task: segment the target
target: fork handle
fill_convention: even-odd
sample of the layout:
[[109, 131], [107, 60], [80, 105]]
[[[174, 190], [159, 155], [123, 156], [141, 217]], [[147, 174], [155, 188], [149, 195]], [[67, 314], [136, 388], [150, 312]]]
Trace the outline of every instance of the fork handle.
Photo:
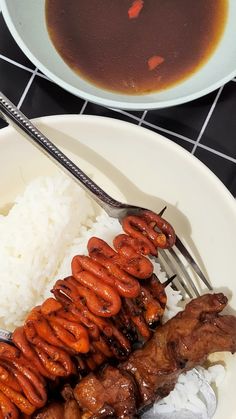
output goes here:
[[56, 163], [60, 168], [64, 168], [71, 176], [75, 178], [82, 188], [86, 190], [95, 201], [112, 217], [111, 207], [116, 208], [124, 208], [126, 205], [119, 202], [111, 197], [105, 192], [95, 183], [75, 164], [54, 144], [41, 132], [37, 129], [29, 119], [0, 91], [0, 116], [10, 125], [12, 125], [28, 140]]

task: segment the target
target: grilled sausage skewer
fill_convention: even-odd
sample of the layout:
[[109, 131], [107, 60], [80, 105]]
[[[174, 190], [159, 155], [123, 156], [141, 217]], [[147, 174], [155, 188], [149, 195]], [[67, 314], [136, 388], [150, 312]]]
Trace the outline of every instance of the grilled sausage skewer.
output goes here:
[[[132, 323], [136, 336], [149, 340], [151, 333], [148, 324], [160, 320], [165, 304], [164, 289], [153, 276], [153, 265], [144, 255], [157, 253], [157, 247], [167, 248], [175, 243], [175, 234], [173, 228], [158, 215], [146, 211], [140, 217], [127, 216], [123, 221], [124, 234], [117, 236], [114, 241], [115, 251], [101, 239], [91, 238], [88, 244], [89, 256], [75, 256], [72, 262], [72, 276], [56, 282], [53, 289], [54, 297], [48, 299], [30, 312], [23, 326], [16, 329], [13, 333], [13, 342], [16, 347], [4, 343], [0, 343], [0, 416], [16, 417], [16, 406], [23, 414], [31, 415], [35, 409], [43, 406], [47, 399], [47, 381], [71, 376], [76, 373], [75, 359], [79, 356], [78, 365], [87, 364], [88, 369], [95, 369], [109, 357], [123, 359], [128, 356], [132, 348], [127, 320], [127, 316]], [[121, 331], [118, 326], [122, 323], [121, 317], [126, 319], [126, 327]], [[160, 231], [155, 231], [156, 225]], [[157, 299], [160, 294], [160, 303]], [[156, 293], [157, 288], [161, 291]]]

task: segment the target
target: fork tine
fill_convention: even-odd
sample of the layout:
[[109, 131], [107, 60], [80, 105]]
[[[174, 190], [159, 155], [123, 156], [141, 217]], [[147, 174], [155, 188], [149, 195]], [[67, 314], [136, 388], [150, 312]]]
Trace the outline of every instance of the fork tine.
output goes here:
[[166, 268], [165, 266], [160, 259], [155, 258], [155, 260], [160, 266], [163, 272], [165, 272], [167, 278], [163, 284], [164, 288], [171, 284], [172, 289], [176, 291], [180, 291], [179, 290], [176, 285], [174, 281], [174, 280], [177, 276], [177, 274], [172, 275], [172, 272], [170, 277], [169, 275], [168, 277], [168, 273], [166, 272]]
[[[176, 241], [175, 245], [182, 255], [191, 266], [193, 269], [209, 290], [213, 290], [213, 289], [209, 282], [204, 275], [200, 268], [195, 261], [187, 249], [179, 238], [180, 237], [176, 236]], [[188, 281], [191, 285], [194, 291], [197, 296], [201, 296], [200, 295], [195, 285], [190, 276], [186, 270], [182, 262], [174, 251], [173, 249], [169, 249], [170, 252], [172, 256], [181, 270]], [[162, 216], [168, 207], [166, 205], [159, 213], [158, 215]]]
[[189, 283], [196, 295], [196, 296], [200, 296], [200, 294], [197, 288], [196, 287], [194, 282], [190, 276], [184, 265], [181, 260], [178, 256], [173, 249], [173, 248], [169, 249], [168, 249], [171, 255], [176, 262], [179, 268], [183, 273], [188, 283]]
[[166, 271], [165, 265], [160, 261], [161, 260], [156, 258], [156, 262], [159, 263], [160, 267], [161, 267], [162, 271], [166, 273], [167, 280], [163, 283], [163, 285], [166, 289], [166, 287], [171, 284], [172, 289], [176, 291], [180, 291], [176, 285], [174, 281], [174, 280], [177, 276], [176, 274], [174, 275], [168, 276], [168, 273]]
[[[172, 273], [176, 273], [177, 268], [174, 265], [172, 261], [167, 254], [166, 251], [162, 250], [159, 249], [159, 254], [165, 262], [169, 269], [170, 268], [172, 271]], [[177, 274], [177, 278], [180, 284], [185, 291], [187, 295], [191, 298], [193, 298], [192, 292], [191, 291], [187, 286], [179, 274], [178, 272]], [[158, 262], [160, 262], [159, 258], [158, 257]], [[165, 266], [164, 269], [165, 270], [166, 270]], [[185, 269], [184, 272], [185, 274]]]
[[[166, 287], [171, 284], [172, 289], [180, 292], [183, 300], [185, 300], [186, 297], [185, 296], [182, 289], [175, 283], [174, 284], [174, 280], [177, 276], [177, 274], [171, 275], [173, 276], [168, 277], [167, 273], [166, 272], [167, 278], [167, 280], [163, 283], [164, 287]], [[160, 258], [159, 257], [158, 261], [163, 271], [166, 271], [166, 267], [165, 266], [160, 260]], [[186, 285], [182, 283], [182, 288], [187, 288], [184, 286]], [[189, 297], [190, 295], [188, 294], [191, 294], [192, 295], [190, 292], [188, 293], [186, 289], [186, 295], [187, 293]], [[191, 296], [190, 298], [192, 298]]]
[[176, 243], [175, 244], [178, 249], [183, 256], [192, 267], [197, 274], [209, 290], [213, 290], [212, 286], [211, 285], [204, 275], [199, 267], [187, 249], [177, 235], [176, 239]]
[[175, 274], [173, 275], [166, 280], [163, 284], [164, 287], [166, 287], [172, 283], [175, 278], [176, 278], [177, 274]]

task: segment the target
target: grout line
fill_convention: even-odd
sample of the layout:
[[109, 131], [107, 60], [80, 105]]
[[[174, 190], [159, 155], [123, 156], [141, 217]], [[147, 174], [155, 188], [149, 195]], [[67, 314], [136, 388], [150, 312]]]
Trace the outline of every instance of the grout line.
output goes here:
[[[151, 123], [143, 119], [143, 115], [141, 118], [140, 118], [127, 112], [123, 110], [119, 110], [114, 108], [107, 108], [118, 113], [120, 113], [126, 116], [128, 116], [136, 120], [140, 122], [142, 119], [142, 123], [149, 127], [156, 129], [157, 129], [160, 131], [171, 135], [186, 141], [192, 144], [195, 144], [196, 141], [194, 140], [189, 139], [189, 138], [177, 133], [161, 127], [157, 125]], [[144, 117], [146, 117], [146, 113], [145, 115]], [[143, 111], [146, 112], [147, 114], [147, 111]]]
[[17, 105], [17, 107], [19, 110], [22, 105], [24, 100], [31, 86], [36, 74], [38, 70], [36, 67], [32, 74], [25, 88]]
[[161, 127], [159, 126], [146, 121], [143, 121], [143, 124], [147, 126], [152, 128], [157, 129], [162, 132], [166, 133], [181, 139], [192, 144], [195, 144], [196, 141], [177, 133]]
[[[136, 116], [129, 113], [123, 110], [119, 110], [114, 108], [107, 108], [118, 113], [120, 113], [126, 116], [128, 116], [136, 120], [140, 122], [142, 119], [142, 123], [149, 127], [156, 129], [157, 129], [162, 132], [172, 135], [176, 137], [184, 140], [192, 144], [195, 144], [196, 141], [189, 139], [189, 138], [177, 133], [161, 127], [157, 125], [151, 123], [143, 119], [143, 115], [141, 118], [136, 117]], [[144, 117], [145, 119], [146, 115], [146, 113]], [[147, 114], [147, 111], [143, 111], [146, 112]]]
[[108, 107], [107, 109], [109, 109], [113, 111], [129, 117], [137, 121], [141, 121], [139, 120], [142, 119], [130, 113], [120, 109], [112, 108]]
[[[34, 71], [34, 70], [15, 61], [1, 54], [0, 55], [0, 59], [1, 59], [13, 65], [31, 73], [35, 72]], [[45, 75], [46, 74], [41, 73], [37, 73], [37, 76], [45, 79], [54, 83], [56, 83]]]
[[198, 143], [198, 147], [206, 150], [212, 153], [221, 157], [234, 163], [236, 163], [236, 158], [234, 158], [230, 156], [218, 151], [214, 149], [212, 149], [212, 148], [200, 143], [199, 145]]
[[81, 109], [79, 114], [83, 114], [83, 112], [84, 112], [86, 107], [88, 103], [88, 101], [86, 100], [83, 105]]
[[[153, 128], [181, 139], [185, 141], [194, 145], [192, 152], [193, 155], [198, 147], [199, 147], [228, 160], [236, 164], [236, 159], [218, 151], [213, 149], [212, 148], [200, 143], [203, 134], [211, 117], [224, 86], [221, 86], [217, 94], [209, 112], [203, 125], [198, 137], [196, 141], [190, 139], [182, 135], [146, 121], [145, 120], [148, 111], [146, 109], [140, 118], [126, 111], [113, 108], [107, 108], [111, 110], [129, 117], [137, 121], [140, 127], [143, 123], [148, 127]], [[33, 81], [36, 76], [43, 78], [49, 81], [55, 83], [50, 79], [43, 73], [38, 73], [38, 69], [36, 67], [34, 70], [15, 61], [1, 54], [0, 55], [0, 59], [1, 59], [26, 71], [32, 73], [30, 78], [27, 84], [17, 105], [19, 110], [23, 103]], [[85, 101], [80, 111], [80, 115], [85, 111], [88, 101]], [[233, 78], [232, 81], [236, 83], [236, 78]]]
[[219, 98], [224, 87], [224, 85], [222, 85], [218, 91], [216, 96], [211, 107], [205, 120], [202, 127], [191, 153], [194, 154], [198, 146], [203, 135], [211, 117], [213, 113]]
[[138, 124], [140, 127], [144, 121], [148, 111], [146, 109], [143, 113], [141, 118]]
[[[170, 134], [176, 137], [183, 139], [183, 140], [192, 144], [194, 144], [197, 142], [174, 132], [172, 132], [170, 131], [155, 125], [148, 122], [144, 121], [144, 125], [146, 125], [150, 126], [159, 130]], [[234, 163], [236, 163], [236, 159], [228, 155], [211, 148], [203, 144], [199, 143], [198, 146], [199, 147], [208, 151]]]
[[22, 69], [32, 73], [34, 72], [34, 70], [19, 63], [1, 54], [0, 55], [0, 59], [1, 59]]
[[[199, 147], [208, 151], [234, 163], [236, 163], [236, 159], [228, 155], [211, 148], [212, 147], [207, 146], [203, 144], [199, 143], [198, 146]], [[165, 132], [170, 134], [176, 137], [178, 137], [182, 139], [187, 142], [192, 143], [190, 144], [195, 144], [196, 141], [190, 139], [174, 132], [169, 131], [165, 129], [150, 123], [144, 121], [144, 124]]]
[[35, 75], [38, 77], [44, 78], [45, 79], [55, 84], [56, 83], [45, 75], [46, 74], [40, 73], [39, 72]]

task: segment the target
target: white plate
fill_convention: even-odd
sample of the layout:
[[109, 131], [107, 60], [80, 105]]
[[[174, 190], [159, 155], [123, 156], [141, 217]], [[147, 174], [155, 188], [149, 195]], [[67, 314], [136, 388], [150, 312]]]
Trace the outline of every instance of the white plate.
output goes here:
[[[229, 296], [233, 293], [230, 303], [236, 310], [235, 252], [236, 246], [236, 204], [231, 194], [207, 167], [186, 151], [169, 140], [146, 129], [117, 120], [91, 116], [56, 116], [37, 119], [35, 124], [60, 147], [69, 154], [84, 171], [93, 176], [95, 181], [115, 197], [158, 211], [167, 203], [168, 207], [166, 217], [174, 226], [178, 234], [189, 246], [193, 254], [211, 280], [216, 290], [223, 290]], [[53, 163], [11, 128], [5, 128], [0, 131], [0, 169], [1, 173], [0, 196], [0, 208], [4, 209], [9, 205], [17, 193], [21, 192], [29, 181], [38, 176], [52, 173], [58, 170]], [[219, 359], [226, 362], [228, 370], [223, 384], [219, 389], [219, 404], [215, 419], [235, 419], [235, 393], [236, 357], [229, 354], [220, 354]]]
[[2, 7], [2, 12], [10, 31], [18, 44], [23, 51], [36, 66], [52, 80], [62, 87], [75, 95], [96, 103], [107, 106], [128, 109], [145, 109], [162, 108], [176, 105], [193, 100], [206, 94], [214, 90], [236, 76], [236, 0], [229, 0], [229, 13], [225, 31], [223, 36], [214, 53], [204, 66], [191, 77], [175, 86], [157, 93], [134, 96], [114, 93], [98, 88], [82, 79], [67, 66], [55, 49], [50, 41], [46, 26], [44, 12], [45, 0], [0, 0]]

